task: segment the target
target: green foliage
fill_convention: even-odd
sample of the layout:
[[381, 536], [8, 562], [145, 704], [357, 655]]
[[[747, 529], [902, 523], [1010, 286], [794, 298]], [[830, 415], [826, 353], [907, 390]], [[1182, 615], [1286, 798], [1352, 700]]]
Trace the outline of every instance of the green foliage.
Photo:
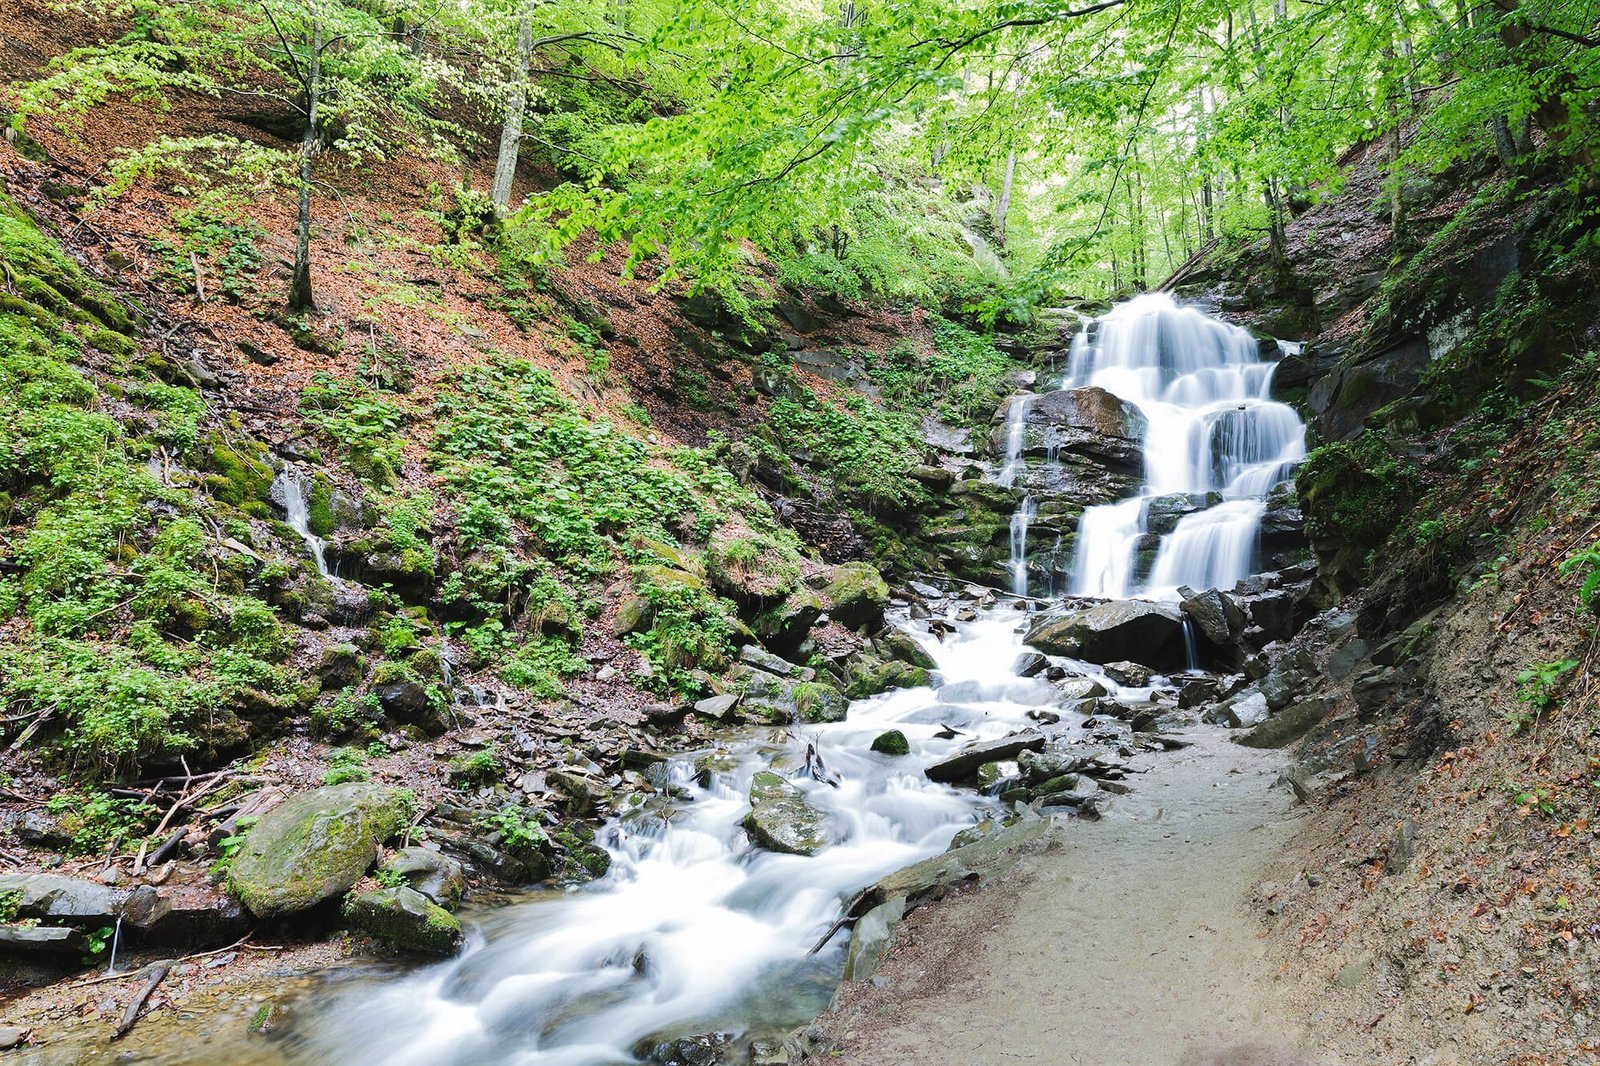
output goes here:
[[1559, 573], [1564, 577], [1577, 573], [1582, 579], [1578, 592], [1579, 599], [1583, 609], [1593, 614], [1600, 615], [1600, 540], [1585, 549], [1570, 556], [1560, 564]]
[[490, 784], [503, 777], [505, 769], [497, 749], [491, 746], [452, 758], [448, 765], [448, 777], [451, 784], [458, 787], [467, 787]]
[[1300, 468], [1295, 482], [1306, 518], [1307, 532], [1314, 538], [1332, 538], [1340, 542], [1346, 555], [1359, 560], [1389, 537], [1409, 510], [1416, 493], [1414, 466], [1398, 457], [1391, 443], [1379, 433], [1368, 432], [1352, 441], [1336, 442], [1315, 449]]
[[807, 391], [800, 399], [775, 398], [768, 411], [772, 440], [766, 444], [767, 455], [778, 463], [792, 457], [826, 476], [837, 491], [869, 510], [914, 507], [927, 495], [907, 474], [919, 454], [920, 421], [908, 412], [892, 410], [860, 396], [851, 396], [841, 404], [826, 403]]
[[382, 713], [381, 706], [376, 695], [370, 692], [358, 693], [351, 690], [343, 690], [321, 701], [312, 709], [310, 718], [313, 733], [327, 739], [364, 738], [374, 732]]
[[319, 371], [302, 393], [301, 413], [308, 424], [322, 431], [328, 438], [346, 450], [351, 468], [363, 479], [380, 488], [387, 488], [395, 483], [402, 456], [403, 442], [398, 432], [403, 423], [402, 413], [393, 401], [377, 390], [358, 382], [343, 382]]
[[329, 769], [323, 774], [323, 784], [330, 785], [368, 780], [370, 775], [364, 766], [365, 756], [363, 752], [355, 748], [341, 747], [330, 750], [327, 754]]
[[536, 699], [555, 700], [566, 694], [561, 678], [586, 673], [589, 663], [576, 653], [570, 643], [565, 639], [540, 636], [528, 640], [515, 648], [502, 664], [500, 673], [503, 680], [527, 692]]
[[96, 855], [143, 835], [154, 825], [158, 812], [154, 806], [127, 799], [117, 799], [103, 792], [70, 790], [55, 793], [45, 806], [72, 838], [70, 852], [76, 855]]
[[1532, 708], [1536, 714], [1544, 711], [1552, 703], [1564, 677], [1579, 665], [1577, 660], [1568, 659], [1537, 663], [1519, 672], [1517, 676], [1518, 691], [1517, 696], [1518, 700]]
[[550, 844], [550, 840], [541, 823], [541, 815], [513, 805], [506, 805], [499, 810], [480, 819], [477, 825], [482, 831], [499, 835], [501, 846], [511, 851], [533, 848], [544, 848]]
[[992, 339], [935, 314], [928, 321], [936, 342], [931, 353], [920, 352], [910, 341], [902, 341], [868, 362], [874, 379], [882, 384], [884, 402], [910, 410], [926, 410], [931, 407], [940, 418], [958, 425], [985, 424], [1010, 389], [1006, 377], [1021, 367], [994, 346]]
[[710, 593], [700, 582], [675, 579], [658, 566], [648, 565], [634, 568], [634, 585], [640, 597], [647, 603], [652, 623], [648, 630], [627, 635], [626, 642], [645, 657], [652, 670], [638, 679], [645, 687], [665, 695], [689, 696], [698, 694], [701, 687], [691, 673], [697, 669], [718, 671], [726, 667], [733, 653], [734, 613], [732, 605]]

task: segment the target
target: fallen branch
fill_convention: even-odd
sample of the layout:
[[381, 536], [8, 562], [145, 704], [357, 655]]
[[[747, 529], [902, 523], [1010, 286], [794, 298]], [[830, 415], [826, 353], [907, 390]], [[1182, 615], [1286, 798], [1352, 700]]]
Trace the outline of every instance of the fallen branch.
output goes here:
[[152, 965], [149, 978], [145, 984], [131, 1000], [123, 1015], [120, 1025], [112, 1036], [111, 1041], [119, 1040], [133, 1028], [144, 1005], [154, 991], [166, 977], [174, 964], [172, 960], [163, 960]]

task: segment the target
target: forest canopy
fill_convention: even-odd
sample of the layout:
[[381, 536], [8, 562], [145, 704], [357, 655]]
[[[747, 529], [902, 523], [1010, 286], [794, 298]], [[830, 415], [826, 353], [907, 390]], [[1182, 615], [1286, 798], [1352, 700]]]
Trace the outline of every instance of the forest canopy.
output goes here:
[[[227, 186], [272, 184], [300, 198], [304, 244], [323, 155], [351, 167], [381, 155], [410, 151], [448, 160], [499, 155], [493, 189], [459, 191], [464, 210], [500, 213], [551, 257], [586, 233], [627, 245], [629, 270], [650, 259], [694, 284], [736, 289], [753, 246], [772, 258], [784, 279], [850, 296], [946, 301], [987, 316], [1019, 316], [1053, 293], [1100, 296], [1153, 284], [1212, 242], [1282, 241], [1285, 220], [1334, 184], [1341, 152], [1421, 120], [1408, 140], [1392, 137], [1387, 169], [1396, 235], [1404, 230], [1404, 181], [1492, 152], [1508, 172], [1555, 165], [1576, 185], [1591, 184], [1600, 33], [1595, 3], [1504, 0], [1444, 9], [1432, 0], [1222, 3], [1217, 0], [1157, 0], [847, 3], [466, 0], [408, 3], [377, 0], [75, 0], [74, 7], [105, 17], [107, 40], [66, 55], [24, 93], [20, 113], [47, 111], [78, 120], [115, 93], [158, 102], [178, 93], [203, 93], [271, 112], [293, 137], [250, 144], [225, 137], [158, 139], [115, 167], [107, 186], [166, 167]], [[511, 194], [517, 161], [536, 161], [544, 178]], [[290, 303], [302, 310], [313, 300], [302, 254]]]

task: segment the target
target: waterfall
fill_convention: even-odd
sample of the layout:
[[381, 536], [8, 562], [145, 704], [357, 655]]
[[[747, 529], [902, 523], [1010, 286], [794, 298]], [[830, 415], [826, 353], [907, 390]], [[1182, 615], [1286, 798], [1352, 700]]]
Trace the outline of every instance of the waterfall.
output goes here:
[[[1293, 409], [1270, 398], [1275, 361], [1263, 361], [1258, 341], [1247, 331], [1180, 304], [1163, 294], [1146, 294], [1119, 305], [1074, 338], [1065, 387], [1098, 386], [1139, 407], [1149, 421], [1143, 445], [1144, 483], [1138, 496], [1085, 510], [1079, 524], [1071, 590], [1076, 595], [1124, 598], [1135, 595], [1169, 598], [1181, 586], [1228, 589], [1256, 567], [1256, 540], [1268, 492], [1288, 478], [1305, 453], [1305, 426]], [[1148, 521], [1150, 500], [1177, 493], [1211, 502], [1211, 507], [1185, 515], [1154, 549]]]
[[318, 571], [324, 577], [332, 576], [325, 557], [326, 541], [311, 531], [309, 521], [309, 512], [304, 480], [299, 471], [286, 465], [278, 477], [278, 485], [281, 490], [286, 522], [303, 540], [311, 554]]
[[1013, 514], [1010, 529], [1010, 566], [1012, 578], [1012, 593], [1021, 596], [1027, 596], [1029, 592], [1026, 551], [1027, 535], [1028, 528], [1037, 511], [1037, 505], [1033, 496], [1027, 495]]
[[[1023, 471], [1026, 442], [1027, 417], [1035, 398], [1030, 394], [1017, 397], [1010, 406], [1007, 419], [1005, 464], [999, 476], [1000, 484], [1012, 488]], [[1013, 593], [1022, 596], [1028, 595], [1029, 590], [1026, 549], [1028, 528], [1037, 511], [1037, 505], [1033, 496], [1029, 494], [1024, 496], [1011, 519], [1009, 566]]]

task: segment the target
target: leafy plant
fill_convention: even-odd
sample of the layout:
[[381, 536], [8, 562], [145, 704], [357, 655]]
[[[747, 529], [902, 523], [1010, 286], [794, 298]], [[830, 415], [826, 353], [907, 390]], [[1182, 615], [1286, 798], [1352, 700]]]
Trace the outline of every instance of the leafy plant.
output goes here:
[[129, 799], [119, 799], [102, 792], [87, 792], [69, 789], [56, 794], [47, 801], [46, 808], [59, 822], [72, 839], [69, 851], [78, 855], [100, 854], [144, 834], [153, 825], [158, 812], [154, 806]]
[[1517, 699], [1529, 710], [1508, 715], [1507, 720], [1516, 732], [1535, 722], [1551, 705], [1566, 675], [1579, 666], [1578, 660], [1566, 659], [1533, 664], [1517, 674]]
[[1569, 557], [1560, 565], [1559, 572], [1563, 577], [1578, 573], [1582, 578], [1578, 594], [1582, 607], [1591, 613], [1600, 614], [1600, 540], [1585, 549]]
[[502, 845], [512, 851], [528, 848], [539, 848], [548, 845], [550, 839], [542, 826], [539, 814], [513, 805], [506, 805], [499, 810], [480, 819], [478, 826], [486, 832], [498, 834]]

